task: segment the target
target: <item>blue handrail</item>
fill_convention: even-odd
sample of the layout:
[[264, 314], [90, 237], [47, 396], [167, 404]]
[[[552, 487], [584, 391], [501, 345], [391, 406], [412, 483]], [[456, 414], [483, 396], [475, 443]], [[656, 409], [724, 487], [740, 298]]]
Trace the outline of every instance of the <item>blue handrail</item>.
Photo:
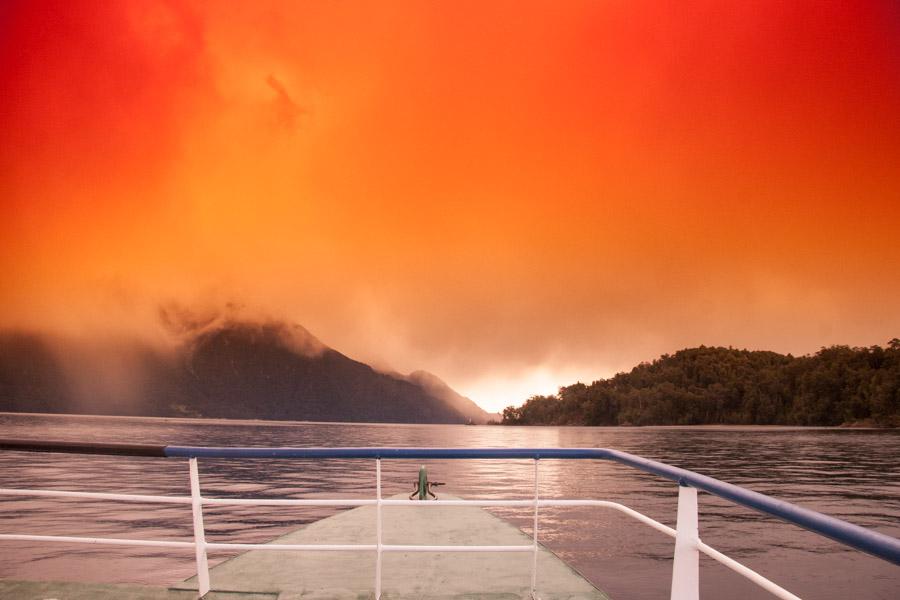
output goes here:
[[617, 450], [602, 448], [399, 448], [395, 447], [319, 448], [285, 447], [278, 448], [236, 447], [159, 446], [155, 445], [0, 439], [0, 450], [196, 458], [351, 459], [588, 459], [609, 460], [649, 473], [664, 477], [683, 485], [702, 490], [740, 505], [775, 517], [900, 566], [900, 539], [869, 529], [691, 471]]
[[602, 448], [395, 448], [391, 447], [327, 448], [258, 448], [167, 446], [163, 450], [164, 455], [171, 457], [222, 458], [367, 459], [590, 459], [609, 460], [675, 481], [679, 484], [700, 489], [740, 505], [775, 517], [900, 566], [900, 539], [895, 538], [848, 522], [691, 471], [617, 450]]

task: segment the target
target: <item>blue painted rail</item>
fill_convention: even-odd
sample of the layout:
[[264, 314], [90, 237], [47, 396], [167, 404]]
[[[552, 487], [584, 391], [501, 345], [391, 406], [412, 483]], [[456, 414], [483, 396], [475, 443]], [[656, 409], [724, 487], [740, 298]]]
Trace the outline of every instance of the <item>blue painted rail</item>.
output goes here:
[[767, 514], [900, 566], [900, 539], [872, 530], [691, 471], [617, 450], [602, 448], [397, 448], [393, 447], [325, 448], [284, 447], [276, 448], [234, 447], [157, 446], [130, 444], [102, 444], [21, 440], [0, 440], [0, 449], [8, 450], [196, 458], [264, 459], [591, 459], [612, 461], [675, 481], [680, 485], [699, 489], [753, 510]]

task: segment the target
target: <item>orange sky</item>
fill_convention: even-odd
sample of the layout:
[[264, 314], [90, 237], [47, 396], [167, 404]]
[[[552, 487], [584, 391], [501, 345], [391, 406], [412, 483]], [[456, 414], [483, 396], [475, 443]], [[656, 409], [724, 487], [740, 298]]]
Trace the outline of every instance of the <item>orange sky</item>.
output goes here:
[[399, 370], [428, 369], [491, 410], [578, 380], [589, 381], [688, 345], [727, 345], [804, 353], [832, 343], [881, 344], [900, 334], [900, 15], [896, 2], [575, 2], [533, 4], [517, 2], [265, 2], [173, 2], [5, 2], [0, 10], [0, 270], [0, 325], [84, 333], [119, 329], [154, 335], [155, 308], [162, 302], [221, 305], [230, 301], [300, 322], [330, 345], [358, 359]]

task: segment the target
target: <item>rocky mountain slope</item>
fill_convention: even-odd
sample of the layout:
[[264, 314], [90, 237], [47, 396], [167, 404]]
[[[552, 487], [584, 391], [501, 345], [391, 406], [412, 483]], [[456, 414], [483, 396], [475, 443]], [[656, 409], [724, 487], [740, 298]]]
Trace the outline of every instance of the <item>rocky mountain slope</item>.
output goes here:
[[0, 333], [0, 411], [157, 416], [170, 416], [327, 421], [433, 423], [483, 423], [491, 416], [433, 375], [420, 371], [407, 376], [380, 372], [325, 345], [300, 326], [275, 321], [261, 322], [231, 320], [185, 334], [172, 351], [164, 351], [129, 340], [108, 340], [92, 344], [61, 340], [26, 332]]

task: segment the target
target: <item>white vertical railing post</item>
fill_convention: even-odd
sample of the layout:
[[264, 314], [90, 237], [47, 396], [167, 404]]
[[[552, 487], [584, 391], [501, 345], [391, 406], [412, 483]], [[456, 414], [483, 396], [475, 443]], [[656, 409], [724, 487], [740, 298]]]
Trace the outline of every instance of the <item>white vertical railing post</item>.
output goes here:
[[697, 489], [683, 485], [679, 485], [679, 489], [677, 513], [677, 526], [670, 600], [699, 600], [699, 546]]
[[382, 577], [382, 499], [381, 476], [381, 459], [376, 457], [376, 535], [377, 539], [376, 544], [376, 568], [375, 591], [375, 600], [380, 600], [381, 595]]
[[197, 458], [189, 458], [190, 479], [194, 535], [194, 541], [197, 567], [198, 585], [198, 596], [202, 598], [210, 591], [210, 583], [202, 509], [202, 498], [200, 492], [199, 476]]
[[534, 490], [533, 535], [533, 547], [532, 558], [531, 581], [531, 595], [533, 600], [537, 600], [538, 596], [536, 591], [537, 577], [537, 566], [539, 546], [538, 545], [538, 512], [539, 490], [538, 468], [539, 458], [534, 458]]

